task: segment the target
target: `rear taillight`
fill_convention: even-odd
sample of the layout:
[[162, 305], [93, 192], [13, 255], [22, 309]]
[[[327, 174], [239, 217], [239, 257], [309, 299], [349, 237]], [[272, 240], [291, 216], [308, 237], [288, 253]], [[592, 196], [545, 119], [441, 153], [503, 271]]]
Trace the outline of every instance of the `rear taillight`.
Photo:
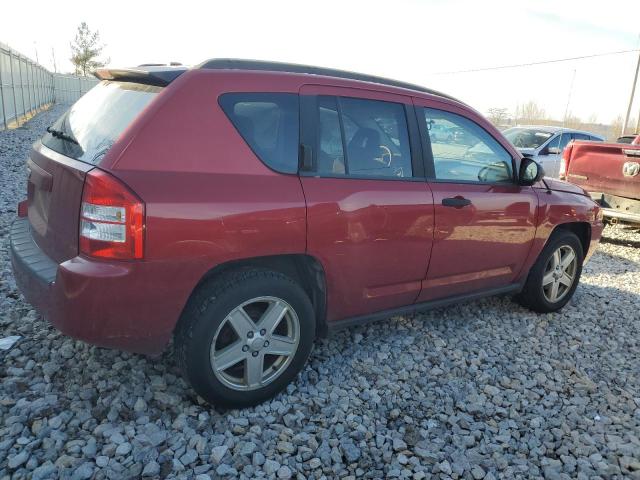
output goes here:
[[565, 148], [563, 152], [560, 164], [559, 177], [562, 180], [566, 180], [569, 163], [573, 146], [573, 142], [570, 142]]
[[80, 252], [86, 255], [94, 257], [122, 259], [143, 259], [145, 208], [144, 203], [125, 185], [110, 174], [96, 169], [91, 171], [86, 175], [81, 207], [79, 236], [80, 242]]
[[18, 217], [26, 217], [28, 214], [28, 200], [24, 200], [20, 202], [19, 201], [17, 210], [18, 212]]

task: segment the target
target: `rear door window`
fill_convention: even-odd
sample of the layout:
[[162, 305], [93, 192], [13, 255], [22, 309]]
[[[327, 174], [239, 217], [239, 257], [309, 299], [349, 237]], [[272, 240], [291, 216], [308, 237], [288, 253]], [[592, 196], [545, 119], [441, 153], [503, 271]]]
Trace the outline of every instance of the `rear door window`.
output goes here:
[[64, 114], [51, 126], [52, 133], [45, 134], [41, 142], [49, 148], [66, 156], [95, 165], [99, 163], [121, 134], [157, 95], [163, 89], [161, 87], [125, 82], [115, 82], [103, 81], [84, 95]]
[[269, 167], [279, 172], [286, 173], [298, 173], [299, 124], [298, 95], [287, 93], [228, 93], [220, 96], [219, 104], [234, 126], [255, 154]]
[[318, 142], [317, 167], [318, 173], [337, 175], [345, 174], [356, 177], [411, 177], [413, 173], [407, 121], [403, 104], [374, 100], [341, 97], [321, 96], [318, 99]]

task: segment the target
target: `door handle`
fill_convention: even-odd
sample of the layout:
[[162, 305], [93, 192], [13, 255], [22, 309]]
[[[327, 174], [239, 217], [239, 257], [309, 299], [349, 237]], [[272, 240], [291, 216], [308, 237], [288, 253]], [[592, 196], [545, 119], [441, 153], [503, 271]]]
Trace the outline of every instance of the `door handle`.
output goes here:
[[459, 197], [447, 198], [442, 199], [442, 205], [446, 207], [461, 208], [465, 206], [471, 205], [471, 200], [463, 197], [457, 196]]

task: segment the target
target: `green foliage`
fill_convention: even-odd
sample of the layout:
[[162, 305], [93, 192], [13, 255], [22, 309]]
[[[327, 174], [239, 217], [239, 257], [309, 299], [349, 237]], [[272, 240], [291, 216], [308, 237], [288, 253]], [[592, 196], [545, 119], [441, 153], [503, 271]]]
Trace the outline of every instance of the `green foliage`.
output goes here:
[[98, 59], [102, 52], [104, 47], [100, 40], [100, 36], [98, 31], [92, 32], [89, 28], [86, 22], [82, 22], [78, 27], [74, 41], [71, 45], [72, 55], [70, 59], [74, 66], [76, 75], [89, 76], [94, 69], [104, 66], [109, 60], [103, 61]]

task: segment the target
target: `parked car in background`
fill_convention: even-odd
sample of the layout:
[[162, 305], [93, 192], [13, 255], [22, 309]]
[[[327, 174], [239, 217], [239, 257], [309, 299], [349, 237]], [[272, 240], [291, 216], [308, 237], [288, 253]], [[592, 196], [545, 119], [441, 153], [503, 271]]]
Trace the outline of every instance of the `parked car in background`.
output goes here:
[[631, 135], [626, 135], [619, 137], [616, 141], [616, 143], [618, 143], [640, 145], [640, 134], [635, 134]]
[[[207, 401], [232, 408], [256, 404], [280, 392], [303, 368], [316, 337], [352, 325], [495, 294], [516, 294], [519, 302], [538, 312], [555, 312], [569, 301], [577, 287], [583, 264], [597, 247], [603, 227], [599, 206], [579, 187], [557, 180], [540, 181], [542, 171], [534, 160], [524, 158], [480, 113], [444, 94], [401, 82], [335, 70], [278, 63], [211, 59], [194, 68], [149, 67], [98, 70], [102, 82], [74, 104], [34, 146], [27, 164], [30, 171], [26, 199], [10, 232], [11, 255], [16, 281], [28, 300], [63, 333], [101, 346], [157, 355], [173, 339], [175, 356], [191, 386]], [[472, 147], [430, 137], [435, 125], [458, 128], [476, 141]]]
[[450, 127], [440, 124], [434, 124], [428, 126], [429, 130], [429, 134], [434, 142], [443, 142], [452, 141], [454, 137], [454, 129]]
[[557, 178], [560, 170], [560, 162], [562, 153], [567, 144], [573, 140], [585, 140], [603, 142], [604, 138], [598, 135], [588, 132], [552, 126], [516, 126], [502, 132], [508, 140], [524, 155], [533, 159], [543, 166], [546, 176]]
[[640, 144], [604, 143], [598, 143], [577, 141], [569, 144], [563, 153], [562, 162], [560, 172], [560, 178], [580, 186], [589, 192], [592, 198], [603, 207], [603, 214], [606, 219], [613, 222], [621, 221], [629, 223], [640, 224]]

